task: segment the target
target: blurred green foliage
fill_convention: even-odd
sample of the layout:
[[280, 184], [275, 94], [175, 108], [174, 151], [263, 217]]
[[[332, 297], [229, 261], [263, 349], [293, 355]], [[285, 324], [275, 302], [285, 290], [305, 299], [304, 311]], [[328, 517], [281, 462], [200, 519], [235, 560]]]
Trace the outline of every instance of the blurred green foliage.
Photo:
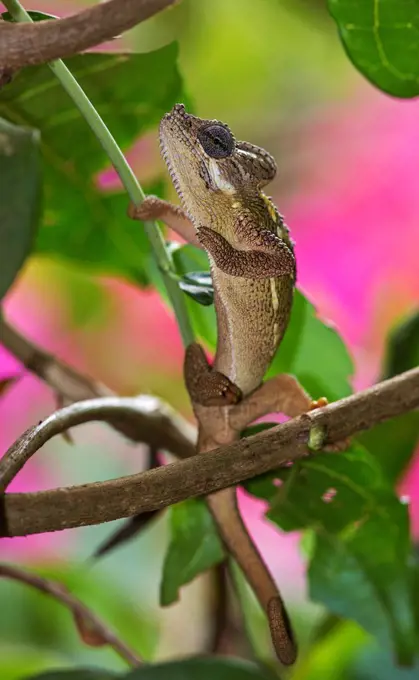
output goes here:
[[202, 499], [190, 499], [170, 507], [170, 513], [171, 542], [168, 547], [163, 568], [160, 592], [160, 601], [162, 606], [168, 606], [179, 598], [179, 588], [193, 580], [196, 576], [221, 562], [225, 557], [224, 550], [213, 519]]
[[[8, 87], [0, 90], [0, 115], [11, 122], [36, 128], [42, 132], [41, 141], [44, 177], [44, 210], [35, 248], [38, 253], [73, 263], [98, 274], [118, 275], [143, 285], [148, 282], [147, 263], [150, 253], [150, 248], [143, 229], [126, 215], [128, 200], [124, 193], [99, 189], [97, 173], [108, 165], [106, 156], [76, 107], [46, 65], [22, 70]], [[119, 55], [91, 54], [77, 56], [67, 61], [68, 66], [88, 95], [123, 149], [131, 146], [137, 137], [155, 125], [172, 104], [183, 97], [181, 82], [176, 63], [178, 50], [174, 44], [148, 54]], [[161, 184], [149, 189], [161, 193]]]

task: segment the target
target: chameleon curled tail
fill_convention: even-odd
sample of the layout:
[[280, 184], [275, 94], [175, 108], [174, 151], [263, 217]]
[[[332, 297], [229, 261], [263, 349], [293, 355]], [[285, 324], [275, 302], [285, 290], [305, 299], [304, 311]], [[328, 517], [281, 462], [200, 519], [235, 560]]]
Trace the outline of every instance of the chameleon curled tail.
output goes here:
[[296, 661], [297, 655], [297, 647], [286, 608], [272, 577], [244, 525], [237, 507], [236, 490], [232, 487], [207, 496], [207, 503], [215, 520], [221, 536], [229, 551], [241, 568], [267, 615], [273, 644], [278, 657], [283, 664], [290, 665]]

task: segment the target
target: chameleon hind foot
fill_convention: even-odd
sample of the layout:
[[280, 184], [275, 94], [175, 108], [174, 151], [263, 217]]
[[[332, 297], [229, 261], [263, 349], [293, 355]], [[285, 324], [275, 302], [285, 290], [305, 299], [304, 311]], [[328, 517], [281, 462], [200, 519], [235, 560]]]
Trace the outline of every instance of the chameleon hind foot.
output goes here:
[[286, 374], [280, 374], [268, 380], [239, 403], [232, 411], [230, 415], [230, 424], [236, 431], [240, 431], [260, 417], [274, 413], [282, 413], [289, 417], [295, 417], [310, 410], [314, 403], [294, 376]]
[[191, 398], [192, 402], [205, 406], [225, 406], [237, 404], [242, 399], [242, 392], [238, 387], [223, 374], [212, 369], [207, 360], [204, 352], [201, 346], [197, 343], [193, 343], [187, 347], [185, 356], [184, 371], [185, 383]]

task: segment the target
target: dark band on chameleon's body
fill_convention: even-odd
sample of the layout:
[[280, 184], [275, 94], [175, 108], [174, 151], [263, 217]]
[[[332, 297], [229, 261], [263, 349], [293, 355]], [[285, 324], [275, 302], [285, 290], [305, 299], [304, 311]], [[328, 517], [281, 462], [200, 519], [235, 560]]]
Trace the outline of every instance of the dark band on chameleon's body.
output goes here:
[[281, 239], [271, 232], [262, 230], [254, 233], [247, 241], [252, 249], [246, 250], [239, 250], [235, 248], [220, 234], [211, 229], [204, 227], [200, 227], [197, 232], [200, 241], [204, 247], [211, 255], [217, 267], [222, 271], [232, 276], [255, 279], [262, 279], [289, 276], [293, 279], [295, 271], [295, 261], [291, 250]]

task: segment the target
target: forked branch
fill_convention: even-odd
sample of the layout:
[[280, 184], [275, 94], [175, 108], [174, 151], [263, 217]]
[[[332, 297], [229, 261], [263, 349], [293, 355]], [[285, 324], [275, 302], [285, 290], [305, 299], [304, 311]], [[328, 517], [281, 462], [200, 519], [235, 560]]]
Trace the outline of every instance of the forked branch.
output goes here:
[[[242, 482], [257, 475], [273, 470], [286, 463], [309, 455], [308, 443], [313, 440], [313, 433], [324, 432], [324, 444], [333, 444], [386, 420], [419, 407], [419, 367], [378, 384], [369, 389], [299, 417], [266, 431], [212, 451], [153, 470], [111, 481], [26, 494], [4, 494], [0, 535], [9, 536], [46, 532], [100, 523], [162, 508], [190, 497], [201, 496]], [[25, 445], [33, 447], [31, 436], [19, 450], [19, 441], [11, 448], [25, 457]], [[62, 424], [66, 429], [70, 424], [63, 419]]]
[[52, 597], [63, 604], [72, 614], [80, 636], [85, 643], [91, 646], [101, 647], [107, 645], [113, 648], [115, 652], [131, 666], [138, 666], [143, 662], [138, 655], [134, 652], [95, 614], [84, 604], [74, 596], [62, 585], [48, 579], [11, 565], [0, 563], [0, 578], [8, 578], [32, 587]]
[[[50, 386], [63, 402], [75, 402], [102, 397], [117, 397], [115, 393], [106, 386], [78, 372], [51, 354], [38, 347], [6, 322], [0, 313], [0, 343], [9, 351], [29, 370]], [[129, 416], [115, 419], [105, 418], [110, 426], [134, 442], [144, 442], [159, 448], [164, 448], [180, 458], [187, 457], [194, 454], [196, 433], [194, 428], [168, 405], [156, 397], [145, 395], [133, 398], [131, 405], [138, 416], [134, 418]]]

